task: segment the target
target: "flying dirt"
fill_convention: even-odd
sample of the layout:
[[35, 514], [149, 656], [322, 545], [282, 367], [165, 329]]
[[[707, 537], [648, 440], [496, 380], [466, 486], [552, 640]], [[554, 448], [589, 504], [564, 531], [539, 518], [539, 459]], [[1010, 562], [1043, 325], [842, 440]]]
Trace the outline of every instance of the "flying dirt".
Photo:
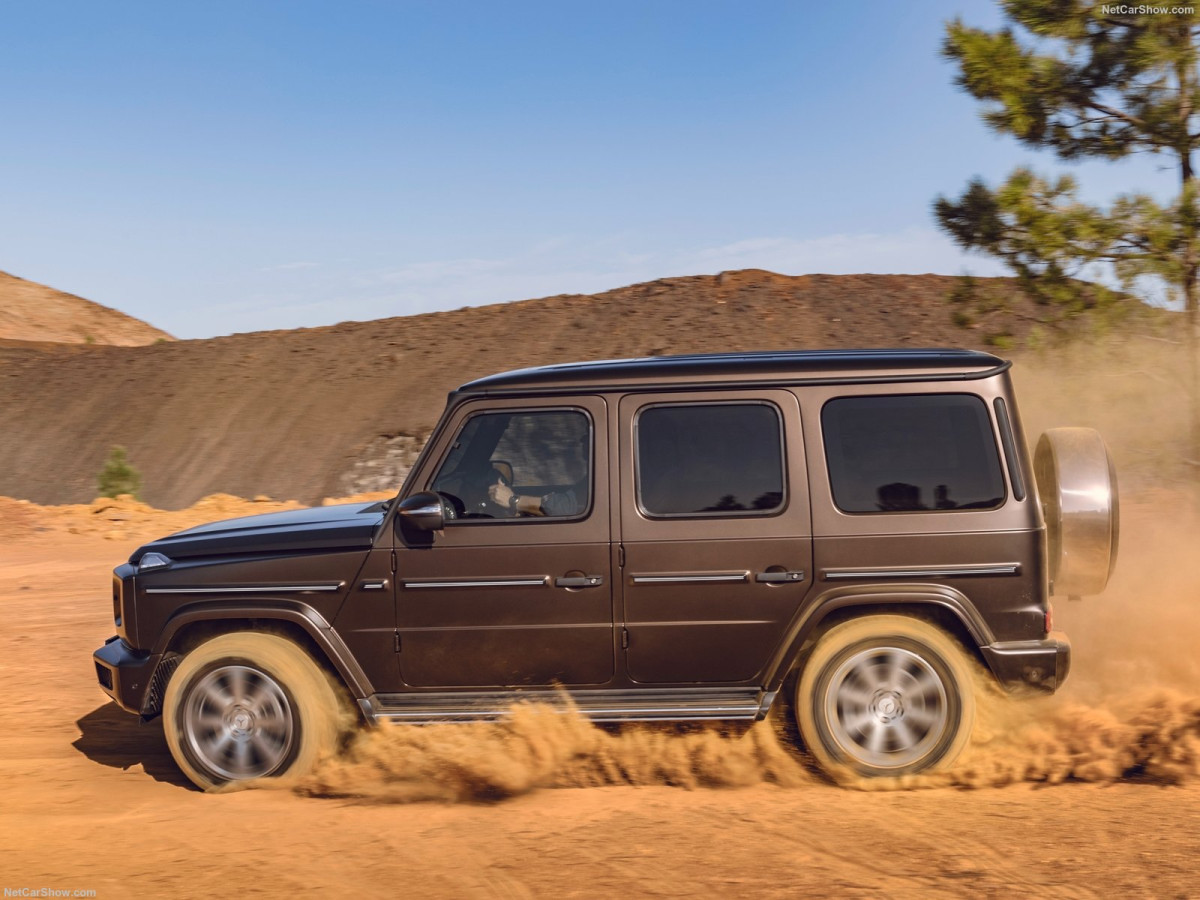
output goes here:
[[[1122, 540], [1118, 567], [1103, 597], [1055, 603], [1056, 624], [1074, 640], [1074, 670], [1060, 694], [1020, 703], [987, 692], [970, 749], [949, 772], [900, 781], [828, 782], [790, 742], [786, 717], [749, 728], [624, 726], [600, 728], [577, 716], [526, 705], [499, 723], [378, 729], [351, 735], [344, 750], [298, 782], [213, 795], [192, 790], [171, 761], [158, 722], [142, 725], [107, 702], [96, 686], [90, 651], [111, 632], [108, 589], [111, 568], [144, 540], [203, 521], [298, 505], [218, 496], [185, 510], [159, 511], [125, 498], [59, 508], [0, 498], [0, 598], [5, 616], [0, 651], [6, 689], [0, 696], [0, 871], [7, 889], [96, 890], [96, 896], [226, 896], [233, 890], [264, 896], [350, 890], [361, 896], [609, 897], [614, 895], [915, 896], [1009, 895], [1190, 897], [1200, 894], [1193, 864], [1200, 850], [1200, 574], [1191, 564], [1200, 533], [1199, 502], [1186, 464], [1181, 417], [1159, 407], [1165, 373], [1131, 373], [1122, 360], [1063, 379], [1071, 364], [1027, 360], [1016, 367], [1028, 433], [1062, 421], [1100, 427], [1113, 448], [1122, 476]], [[1109, 371], [1123, 375], [1106, 393], [1084, 388], [1107, 381]]]

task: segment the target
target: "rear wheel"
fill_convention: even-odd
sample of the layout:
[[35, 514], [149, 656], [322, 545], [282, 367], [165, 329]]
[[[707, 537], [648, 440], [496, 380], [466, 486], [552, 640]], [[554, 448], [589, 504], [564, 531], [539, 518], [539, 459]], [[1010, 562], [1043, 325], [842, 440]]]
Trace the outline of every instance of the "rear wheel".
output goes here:
[[932, 624], [904, 616], [871, 616], [837, 625], [821, 638], [807, 662], [797, 685], [795, 707], [800, 734], [810, 753], [830, 775], [891, 776], [924, 772], [950, 765], [969, 742], [975, 711], [971, 663], [955, 640]]
[[236, 781], [309, 772], [319, 757], [337, 747], [339, 701], [334, 688], [310, 656], [290, 640], [273, 634], [239, 632], [214, 637], [187, 654], [176, 669], [165, 691], [162, 719], [168, 746], [179, 767], [192, 782], [206, 791]]

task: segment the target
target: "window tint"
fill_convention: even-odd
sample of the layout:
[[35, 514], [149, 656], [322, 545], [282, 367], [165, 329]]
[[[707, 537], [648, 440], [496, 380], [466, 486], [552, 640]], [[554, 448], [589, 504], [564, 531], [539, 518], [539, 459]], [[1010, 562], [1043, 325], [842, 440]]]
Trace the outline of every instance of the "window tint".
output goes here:
[[780, 417], [774, 408], [765, 404], [698, 404], [682, 406], [657, 406], [644, 409], [638, 416], [636, 427], [637, 457], [637, 484], [641, 508], [650, 516], [765, 514], [782, 508], [784, 487]]
[[537, 510], [533, 515], [562, 517], [579, 516], [587, 511], [590, 498], [590, 467], [592, 434], [588, 417], [578, 410], [553, 410], [484, 413], [470, 417], [463, 425], [447, 457], [430, 487], [459, 501], [459, 513], [468, 518], [518, 518], [516, 511], [499, 505], [489, 496], [489, 488], [500, 480], [519, 496], [538, 499], [524, 504]]
[[1005, 491], [998, 454], [986, 406], [980, 398], [970, 395], [935, 395], [839, 398], [825, 404], [822, 419], [826, 456], [835, 502], [845, 512], [895, 512], [995, 508], [1003, 502]]

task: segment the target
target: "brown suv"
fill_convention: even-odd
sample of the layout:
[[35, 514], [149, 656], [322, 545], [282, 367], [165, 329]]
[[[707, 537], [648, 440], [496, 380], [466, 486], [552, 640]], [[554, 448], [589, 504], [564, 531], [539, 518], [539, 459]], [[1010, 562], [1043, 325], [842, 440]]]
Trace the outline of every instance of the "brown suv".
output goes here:
[[113, 573], [113, 608], [118, 634], [94, 654], [100, 684], [123, 708], [148, 718], [162, 713], [168, 743], [182, 770], [199, 786], [305, 770], [336, 738], [338, 705], [352, 698], [366, 721], [462, 721], [500, 716], [517, 699], [572, 703], [595, 721], [763, 719], [782, 692], [794, 708], [803, 743], [824, 767], [872, 775], [914, 773], [950, 763], [969, 738], [974, 710], [973, 669], [984, 668], [1003, 684], [1055, 690], [1069, 670], [1069, 644], [1051, 629], [1050, 594], [1096, 593], [1104, 588], [1116, 556], [1116, 483], [1102, 439], [1089, 429], [1056, 429], [1044, 435], [1031, 465], [1004, 360], [960, 349], [717, 354], [556, 365], [501, 374], [468, 383], [450, 395], [445, 413], [396, 500], [262, 515], [197, 527], [147, 544]]

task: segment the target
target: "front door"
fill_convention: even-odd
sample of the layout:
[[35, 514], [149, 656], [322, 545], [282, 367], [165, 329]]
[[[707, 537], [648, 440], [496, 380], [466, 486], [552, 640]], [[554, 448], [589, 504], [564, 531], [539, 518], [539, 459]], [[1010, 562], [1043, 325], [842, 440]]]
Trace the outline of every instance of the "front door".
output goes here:
[[452, 502], [458, 514], [440, 533], [417, 535], [397, 532], [396, 596], [401, 675], [406, 685], [422, 687], [487, 688], [527, 685], [599, 685], [612, 680], [614, 653], [606, 405], [600, 397], [559, 402], [473, 401], [457, 410], [408, 492], [435, 490]]
[[755, 683], [786, 631], [812, 583], [811, 523], [798, 402], [792, 393], [779, 390], [713, 391], [700, 400], [695, 394], [629, 395], [620, 401], [621, 504], [620, 537], [625, 559], [622, 582], [628, 673], [633, 681], [650, 684]]

